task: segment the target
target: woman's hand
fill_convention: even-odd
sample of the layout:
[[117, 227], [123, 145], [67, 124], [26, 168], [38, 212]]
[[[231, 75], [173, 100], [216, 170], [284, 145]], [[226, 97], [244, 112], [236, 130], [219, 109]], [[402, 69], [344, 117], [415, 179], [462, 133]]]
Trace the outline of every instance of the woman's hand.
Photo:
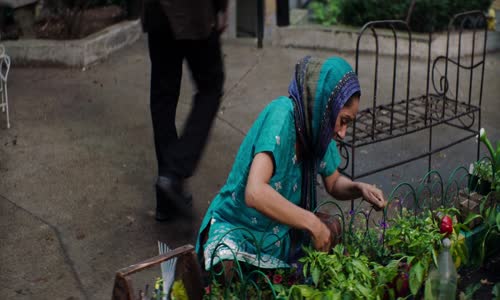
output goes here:
[[358, 185], [364, 199], [373, 205], [374, 207], [377, 211], [383, 209], [386, 205], [387, 203], [385, 199], [382, 191], [374, 186], [369, 184], [358, 182]]
[[218, 13], [217, 16], [217, 20], [216, 29], [219, 34], [221, 34], [227, 29], [228, 25], [228, 10], [226, 9], [227, 10]]
[[317, 217], [313, 214], [311, 214], [311, 218], [314, 218], [313, 224], [314, 224], [313, 228], [310, 232], [312, 236], [313, 245], [316, 250], [321, 251], [327, 252], [330, 250], [332, 241], [331, 238], [332, 234], [329, 228]]

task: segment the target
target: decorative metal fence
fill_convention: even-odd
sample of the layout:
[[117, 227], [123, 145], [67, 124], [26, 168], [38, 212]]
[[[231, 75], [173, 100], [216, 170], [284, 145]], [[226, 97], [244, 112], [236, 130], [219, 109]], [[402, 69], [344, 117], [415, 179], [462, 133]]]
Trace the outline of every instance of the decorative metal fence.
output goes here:
[[[467, 199], [475, 188], [470, 186], [470, 175], [466, 167], [457, 167], [448, 178], [443, 177], [438, 171], [433, 170], [424, 175], [418, 185], [414, 186], [408, 182], [404, 182], [397, 185], [388, 196], [388, 205], [383, 211], [376, 211], [364, 201], [359, 199], [355, 201], [354, 209], [344, 212], [337, 202], [332, 200], [323, 201], [316, 209], [329, 215], [331, 219], [337, 220], [342, 228], [341, 235], [338, 241], [345, 245], [353, 245], [363, 251], [378, 255], [377, 260], [384, 262], [391, 254], [387, 247], [386, 232], [390, 226], [394, 226], [397, 219], [405, 213], [414, 216], [416, 222], [420, 218], [434, 216], [436, 211], [444, 208], [457, 207], [460, 199]], [[240, 299], [279, 299], [279, 291], [276, 291], [273, 282], [273, 273], [269, 274], [268, 270], [258, 265], [246, 264], [244, 258], [237, 252], [240, 250], [238, 246], [222, 237], [213, 252], [208, 281], [211, 285], [212, 290], [207, 292], [206, 297], [229, 299], [233, 297]], [[232, 252], [234, 258], [224, 268], [217, 259], [217, 252], [222, 249]], [[234, 230], [243, 231], [249, 238], [244, 241], [246, 243], [250, 241], [255, 247], [257, 256], [261, 255], [259, 251], [262, 240], [256, 239], [246, 228], [238, 228]], [[307, 282], [308, 278], [301, 278], [302, 282]], [[292, 262], [292, 268], [297, 268]], [[292, 273], [297, 273], [296, 269]]]

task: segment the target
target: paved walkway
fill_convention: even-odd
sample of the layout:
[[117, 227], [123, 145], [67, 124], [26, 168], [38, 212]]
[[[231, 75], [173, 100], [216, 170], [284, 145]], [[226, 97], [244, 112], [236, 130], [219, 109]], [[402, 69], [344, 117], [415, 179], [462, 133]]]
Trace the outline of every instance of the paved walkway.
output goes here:
[[[327, 56], [333, 53], [266, 47], [262, 51], [245, 42], [227, 42], [224, 47], [227, 74], [226, 93], [206, 151], [198, 171], [189, 184], [194, 195], [197, 216], [193, 222], [179, 220], [169, 224], [159, 224], [153, 220], [154, 207], [153, 186], [155, 171], [155, 160], [148, 100], [149, 63], [145, 39], [141, 38], [136, 44], [115, 54], [106, 61], [85, 70], [49, 68], [13, 68], [9, 81], [12, 129], [3, 129], [4, 115], [0, 116], [0, 299], [109, 299], [115, 271], [156, 254], [156, 242], [159, 238], [174, 247], [194, 241], [194, 236], [201, 218], [210, 201], [225, 181], [240, 142], [261, 109], [272, 99], [285, 93], [296, 61], [305, 54]], [[500, 113], [499, 54], [491, 54], [487, 59], [483, 105], [483, 123], [492, 138], [500, 139], [500, 128], [498, 118]], [[358, 156], [361, 168], [428, 146], [417, 136], [390, 142], [377, 149], [369, 149]], [[369, 182], [377, 183], [388, 193], [395, 181], [414, 181], [425, 172], [426, 164], [421, 161], [367, 178]], [[475, 141], [469, 141], [434, 157], [435, 166], [446, 171], [452, 166], [467, 164], [475, 158]], [[179, 125], [184, 120], [190, 106], [192, 87], [188, 79], [182, 84]], [[425, 64], [417, 61], [412, 71], [414, 92], [424, 86]], [[435, 131], [437, 143], [454, 133], [444, 129]], [[370, 77], [360, 78], [368, 96], [371, 88]], [[362, 63], [368, 67], [371, 57], [362, 57]], [[382, 93], [387, 93], [389, 89], [382, 87]], [[346, 57], [353, 63], [353, 56]]]

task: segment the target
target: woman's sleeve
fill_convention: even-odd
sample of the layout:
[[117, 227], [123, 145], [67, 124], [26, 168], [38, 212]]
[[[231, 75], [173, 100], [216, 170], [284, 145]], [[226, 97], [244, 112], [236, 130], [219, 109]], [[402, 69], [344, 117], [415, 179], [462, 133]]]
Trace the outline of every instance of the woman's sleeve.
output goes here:
[[327, 177], [333, 174], [337, 169], [340, 164], [341, 160], [341, 157], [337, 147], [337, 143], [332, 139], [327, 149], [322, 161], [320, 163], [319, 168], [319, 172], [323, 177]]
[[287, 158], [291, 160], [293, 155], [289, 153], [294, 152], [293, 137], [295, 130], [291, 113], [285, 109], [280, 109], [280, 107], [271, 107], [262, 117], [261, 123], [254, 143], [253, 156], [262, 152], [267, 152], [272, 155], [275, 166], [275, 172], [280, 166], [285, 165]]

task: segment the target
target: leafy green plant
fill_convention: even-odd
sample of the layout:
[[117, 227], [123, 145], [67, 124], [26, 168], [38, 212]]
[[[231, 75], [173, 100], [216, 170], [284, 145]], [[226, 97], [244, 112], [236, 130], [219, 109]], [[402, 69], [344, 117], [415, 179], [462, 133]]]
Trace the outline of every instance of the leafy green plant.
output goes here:
[[474, 163], [474, 167], [473, 174], [479, 178], [479, 180], [483, 181], [483, 180], [491, 183], [493, 178], [492, 165], [490, 160], [481, 160], [479, 161]]
[[341, 0], [315, 0], [309, 4], [309, 8], [312, 13], [312, 19], [317, 23], [327, 26], [338, 24], [337, 19], [340, 13], [340, 6]]
[[[459, 232], [463, 229], [467, 230], [467, 226], [456, 221], [459, 211], [454, 208], [439, 208], [440, 216], [448, 216], [447, 220], [453, 220], [453, 229], [447, 228], [446, 232], [440, 233], [443, 217], [436, 217], [437, 213], [426, 210], [418, 214], [403, 207], [398, 215], [368, 227], [368, 215], [363, 212], [347, 214], [351, 217], [349, 227], [344, 234], [345, 239], [329, 253], [316, 251], [307, 247], [303, 249], [305, 254], [299, 261], [302, 267], [300, 271], [292, 270], [279, 270], [272, 272], [262, 269], [264, 277], [256, 279], [245, 275], [237, 281], [225, 285], [214, 281], [209, 287], [205, 299], [251, 299], [255, 298], [266, 299], [391, 299], [422, 296], [423, 285], [432, 266], [437, 267], [437, 256], [440, 250], [442, 237], [447, 236], [453, 242], [450, 251], [456, 266], [469, 260], [467, 250], [464, 242], [459, 239]], [[354, 226], [354, 219], [358, 214], [361, 218], [360, 222], [361, 226]], [[472, 216], [465, 221], [469, 222], [480, 216]], [[297, 271], [302, 275], [299, 281]], [[289, 278], [296, 278], [292, 282]]]
[[[411, 0], [392, 1], [390, 0], [324, 0], [322, 1], [313, 1], [309, 7], [313, 13], [313, 16], [319, 15], [327, 18], [331, 18], [330, 24], [324, 24], [324, 19], [319, 20], [315, 16], [314, 20], [325, 25], [330, 25], [338, 23], [338, 22], [349, 25], [361, 26], [369, 21], [395, 19], [406, 20], [410, 6]], [[452, 16], [458, 13], [473, 10], [479, 10], [486, 11], [490, 6], [493, 0], [458, 0], [454, 1], [442, 0], [420, 0], [415, 3], [412, 12], [410, 22], [410, 27], [415, 31], [420, 32], [437, 31], [446, 29]], [[335, 7], [335, 14], [332, 18], [325, 12], [332, 9], [332, 6]], [[323, 9], [323, 13], [318, 11], [319, 7]], [[320, 6], [314, 3], [319, 3], [323, 6]]]
[[337, 245], [331, 254], [320, 252], [305, 248], [306, 256], [299, 260], [304, 264], [303, 271], [304, 277], [311, 278], [312, 285], [295, 285], [291, 287], [289, 294], [290, 299], [330, 299], [382, 299], [389, 283], [397, 276], [399, 260], [391, 261], [387, 266], [383, 266], [375, 262], [371, 261], [364, 255], [356, 251], [347, 256], [343, 245]]
[[390, 222], [391, 225], [386, 229], [386, 236], [387, 246], [394, 256], [406, 256], [406, 263], [412, 266], [410, 270], [410, 290], [413, 295], [416, 295], [424, 282], [424, 276], [427, 272], [432, 261], [437, 262], [437, 252], [442, 236], [439, 232], [439, 225], [434, 221], [430, 212], [417, 217], [409, 213], [404, 213]]
[[479, 139], [486, 147], [490, 155], [490, 162], [491, 168], [490, 166], [492, 177], [491, 175], [492, 189], [495, 190], [500, 191], [500, 178], [498, 178], [497, 173], [500, 169], [500, 141], [497, 141], [496, 145], [496, 149], [495, 151], [490, 141], [487, 137], [485, 129], [481, 127]]
[[481, 241], [479, 249], [480, 256], [479, 256], [481, 264], [484, 263], [489, 246], [496, 247], [493, 241], [497, 241], [500, 237], [500, 213], [497, 207], [497, 203], [492, 204], [494, 205], [488, 206], [486, 205], [487, 201], [485, 198], [481, 205], [481, 214], [483, 218], [483, 223], [485, 227], [484, 235], [481, 237], [480, 242]]
[[494, 297], [494, 299], [499, 300], [500, 300], [500, 283], [496, 283], [492, 290], [492, 293]]
[[480, 282], [476, 282], [466, 287], [465, 290], [460, 293], [459, 298], [461, 300], [470, 300], [474, 299], [474, 294], [481, 288], [481, 284]]

